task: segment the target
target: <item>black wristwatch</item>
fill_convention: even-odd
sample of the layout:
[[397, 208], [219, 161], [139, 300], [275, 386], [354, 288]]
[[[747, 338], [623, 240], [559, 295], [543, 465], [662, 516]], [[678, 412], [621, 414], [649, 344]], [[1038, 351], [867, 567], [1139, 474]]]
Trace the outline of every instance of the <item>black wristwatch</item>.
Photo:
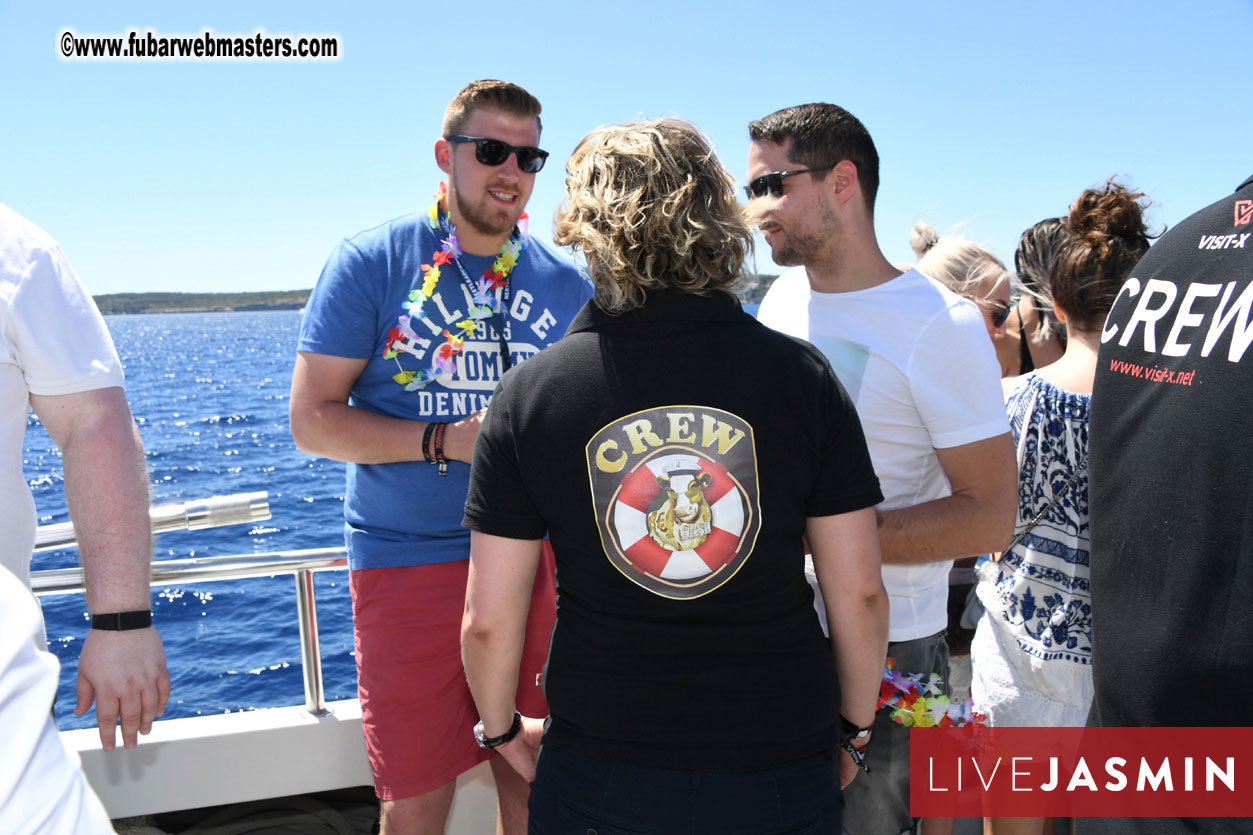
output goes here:
[[519, 712], [515, 710], [514, 719], [511, 727], [505, 734], [495, 737], [485, 737], [482, 719], [474, 726], [473, 731], [475, 740], [479, 747], [488, 750], [495, 749], [506, 744], [514, 739], [520, 731], [522, 726], [522, 718]]

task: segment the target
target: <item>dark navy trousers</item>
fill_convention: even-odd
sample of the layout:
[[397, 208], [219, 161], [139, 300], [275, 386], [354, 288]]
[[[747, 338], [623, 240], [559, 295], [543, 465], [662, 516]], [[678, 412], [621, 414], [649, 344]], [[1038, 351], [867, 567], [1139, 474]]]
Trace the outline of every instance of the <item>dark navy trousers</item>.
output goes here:
[[836, 754], [833, 750], [784, 765], [756, 770], [710, 770], [656, 769], [600, 762], [569, 748], [543, 748], [530, 794], [530, 835], [639, 835], [643, 833], [685, 835], [806, 835], [810, 833], [838, 834], [841, 829], [842, 802]]

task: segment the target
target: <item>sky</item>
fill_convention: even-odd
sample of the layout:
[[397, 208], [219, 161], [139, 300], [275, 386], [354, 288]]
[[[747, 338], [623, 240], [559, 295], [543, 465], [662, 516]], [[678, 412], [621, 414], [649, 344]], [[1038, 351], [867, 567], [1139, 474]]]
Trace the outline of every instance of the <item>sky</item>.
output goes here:
[[[439, 178], [432, 151], [447, 101], [470, 79], [499, 78], [519, 83], [541, 99], [548, 166], [539, 174], [529, 206], [533, 235], [551, 241], [551, 218], [563, 196], [563, 163], [582, 136], [599, 125], [640, 118], [683, 117], [705, 130], [730, 172], [743, 182], [748, 149], [747, 122], [789, 105], [821, 100], [842, 105], [867, 125], [882, 158], [875, 227], [882, 250], [893, 262], [913, 262], [908, 232], [919, 219], [987, 246], [1010, 264], [1021, 231], [1043, 218], [1062, 214], [1082, 189], [1119, 174], [1154, 200], [1150, 219], [1161, 229], [1233, 190], [1253, 169], [1253, 104], [1248, 99], [1253, 0], [1106, 2], [768, 2], [500, 3], [259, 1], [107, 2], [0, 0], [0, 200], [57, 237], [91, 293], [310, 289], [339, 239], [428, 205]], [[335, 61], [62, 60], [57, 45], [62, 31], [98, 35], [194, 35], [208, 29], [221, 36], [336, 34], [342, 55]], [[779, 273], [762, 243], [756, 255], [758, 272]]]

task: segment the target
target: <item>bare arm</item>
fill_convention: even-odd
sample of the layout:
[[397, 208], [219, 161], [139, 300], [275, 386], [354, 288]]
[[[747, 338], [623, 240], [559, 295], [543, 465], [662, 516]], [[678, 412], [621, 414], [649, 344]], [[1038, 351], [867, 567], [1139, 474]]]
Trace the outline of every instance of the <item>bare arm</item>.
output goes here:
[[[833, 516], [808, 518], [806, 528], [820, 590], [827, 612], [828, 624], [841, 690], [841, 715], [861, 727], [869, 727], [873, 722], [887, 648], [889, 603], [882, 582], [878, 540], [874, 509], [866, 509]], [[856, 769], [847, 753], [841, 752], [841, 775], [844, 786], [856, 775]]]
[[[541, 540], [521, 540], [504, 538], [472, 531], [470, 562], [465, 611], [462, 628], [462, 655], [468, 683], [488, 737], [500, 736], [512, 726], [518, 675], [533, 584], [541, 549]], [[528, 782], [533, 780], [542, 728], [542, 716], [524, 719], [523, 733], [497, 750]]]
[[[420, 421], [385, 416], [348, 405], [349, 396], [353, 386], [369, 360], [301, 352], [297, 356], [293, 374], [289, 411], [290, 426], [297, 447], [307, 453], [336, 460], [364, 464], [423, 461], [422, 440], [427, 423]], [[451, 460], [471, 462], [474, 444], [485, 409], [449, 425], [444, 440], [445, 456]]]
[[[88, 609], [94, 614], [151, 609], [150, 566], [152, 551], [147, 476], [141, 443], [122, 388], [113, 387], [66, 395], [31, 395], [32, 407], [63, 454], [66, 499], [79, 543], [79, 553], [84, 572]], [[155, 628], [117, 632], [90, 630], [79, 659], [76, 714], [83, 714], [95, 700], [97, 721], [104, 750], [115, 748], [115, 727], [120, 715], [124, 746], [131, 749], [137, 744], [136, 733], [149, 733], [154, 718], [162, 713], [171, 689], [161, 640]]]
[[878, 526], [883, 563], [918, 564], [1001, 551], [1012, 536], [1015, 513], [1018, 475], [1012, 439], [1006, 434], [956, 447], [936, 450], [940, 464], [951, 485], [952, 495], [910, 507], [878, 512]]

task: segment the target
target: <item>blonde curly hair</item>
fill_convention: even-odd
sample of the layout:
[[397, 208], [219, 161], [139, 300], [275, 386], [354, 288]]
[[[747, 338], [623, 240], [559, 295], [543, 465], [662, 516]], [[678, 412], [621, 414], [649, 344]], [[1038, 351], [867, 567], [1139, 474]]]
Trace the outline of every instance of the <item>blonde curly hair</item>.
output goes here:
[[669, 288], [700, 294], [718, 290], [730, 293], [753, 249], [752, 233], [735, 198], [735, 180], [717, 158], [705, 137], [695, 126], [682, 120], [664, 119], [597, 128], [581, 140], [567, 164], [566, 199], [555, 215], [554, 242], [583, 252], [593, 279], [596, 305], [615, 315], [642, 306], [649, 292]]

